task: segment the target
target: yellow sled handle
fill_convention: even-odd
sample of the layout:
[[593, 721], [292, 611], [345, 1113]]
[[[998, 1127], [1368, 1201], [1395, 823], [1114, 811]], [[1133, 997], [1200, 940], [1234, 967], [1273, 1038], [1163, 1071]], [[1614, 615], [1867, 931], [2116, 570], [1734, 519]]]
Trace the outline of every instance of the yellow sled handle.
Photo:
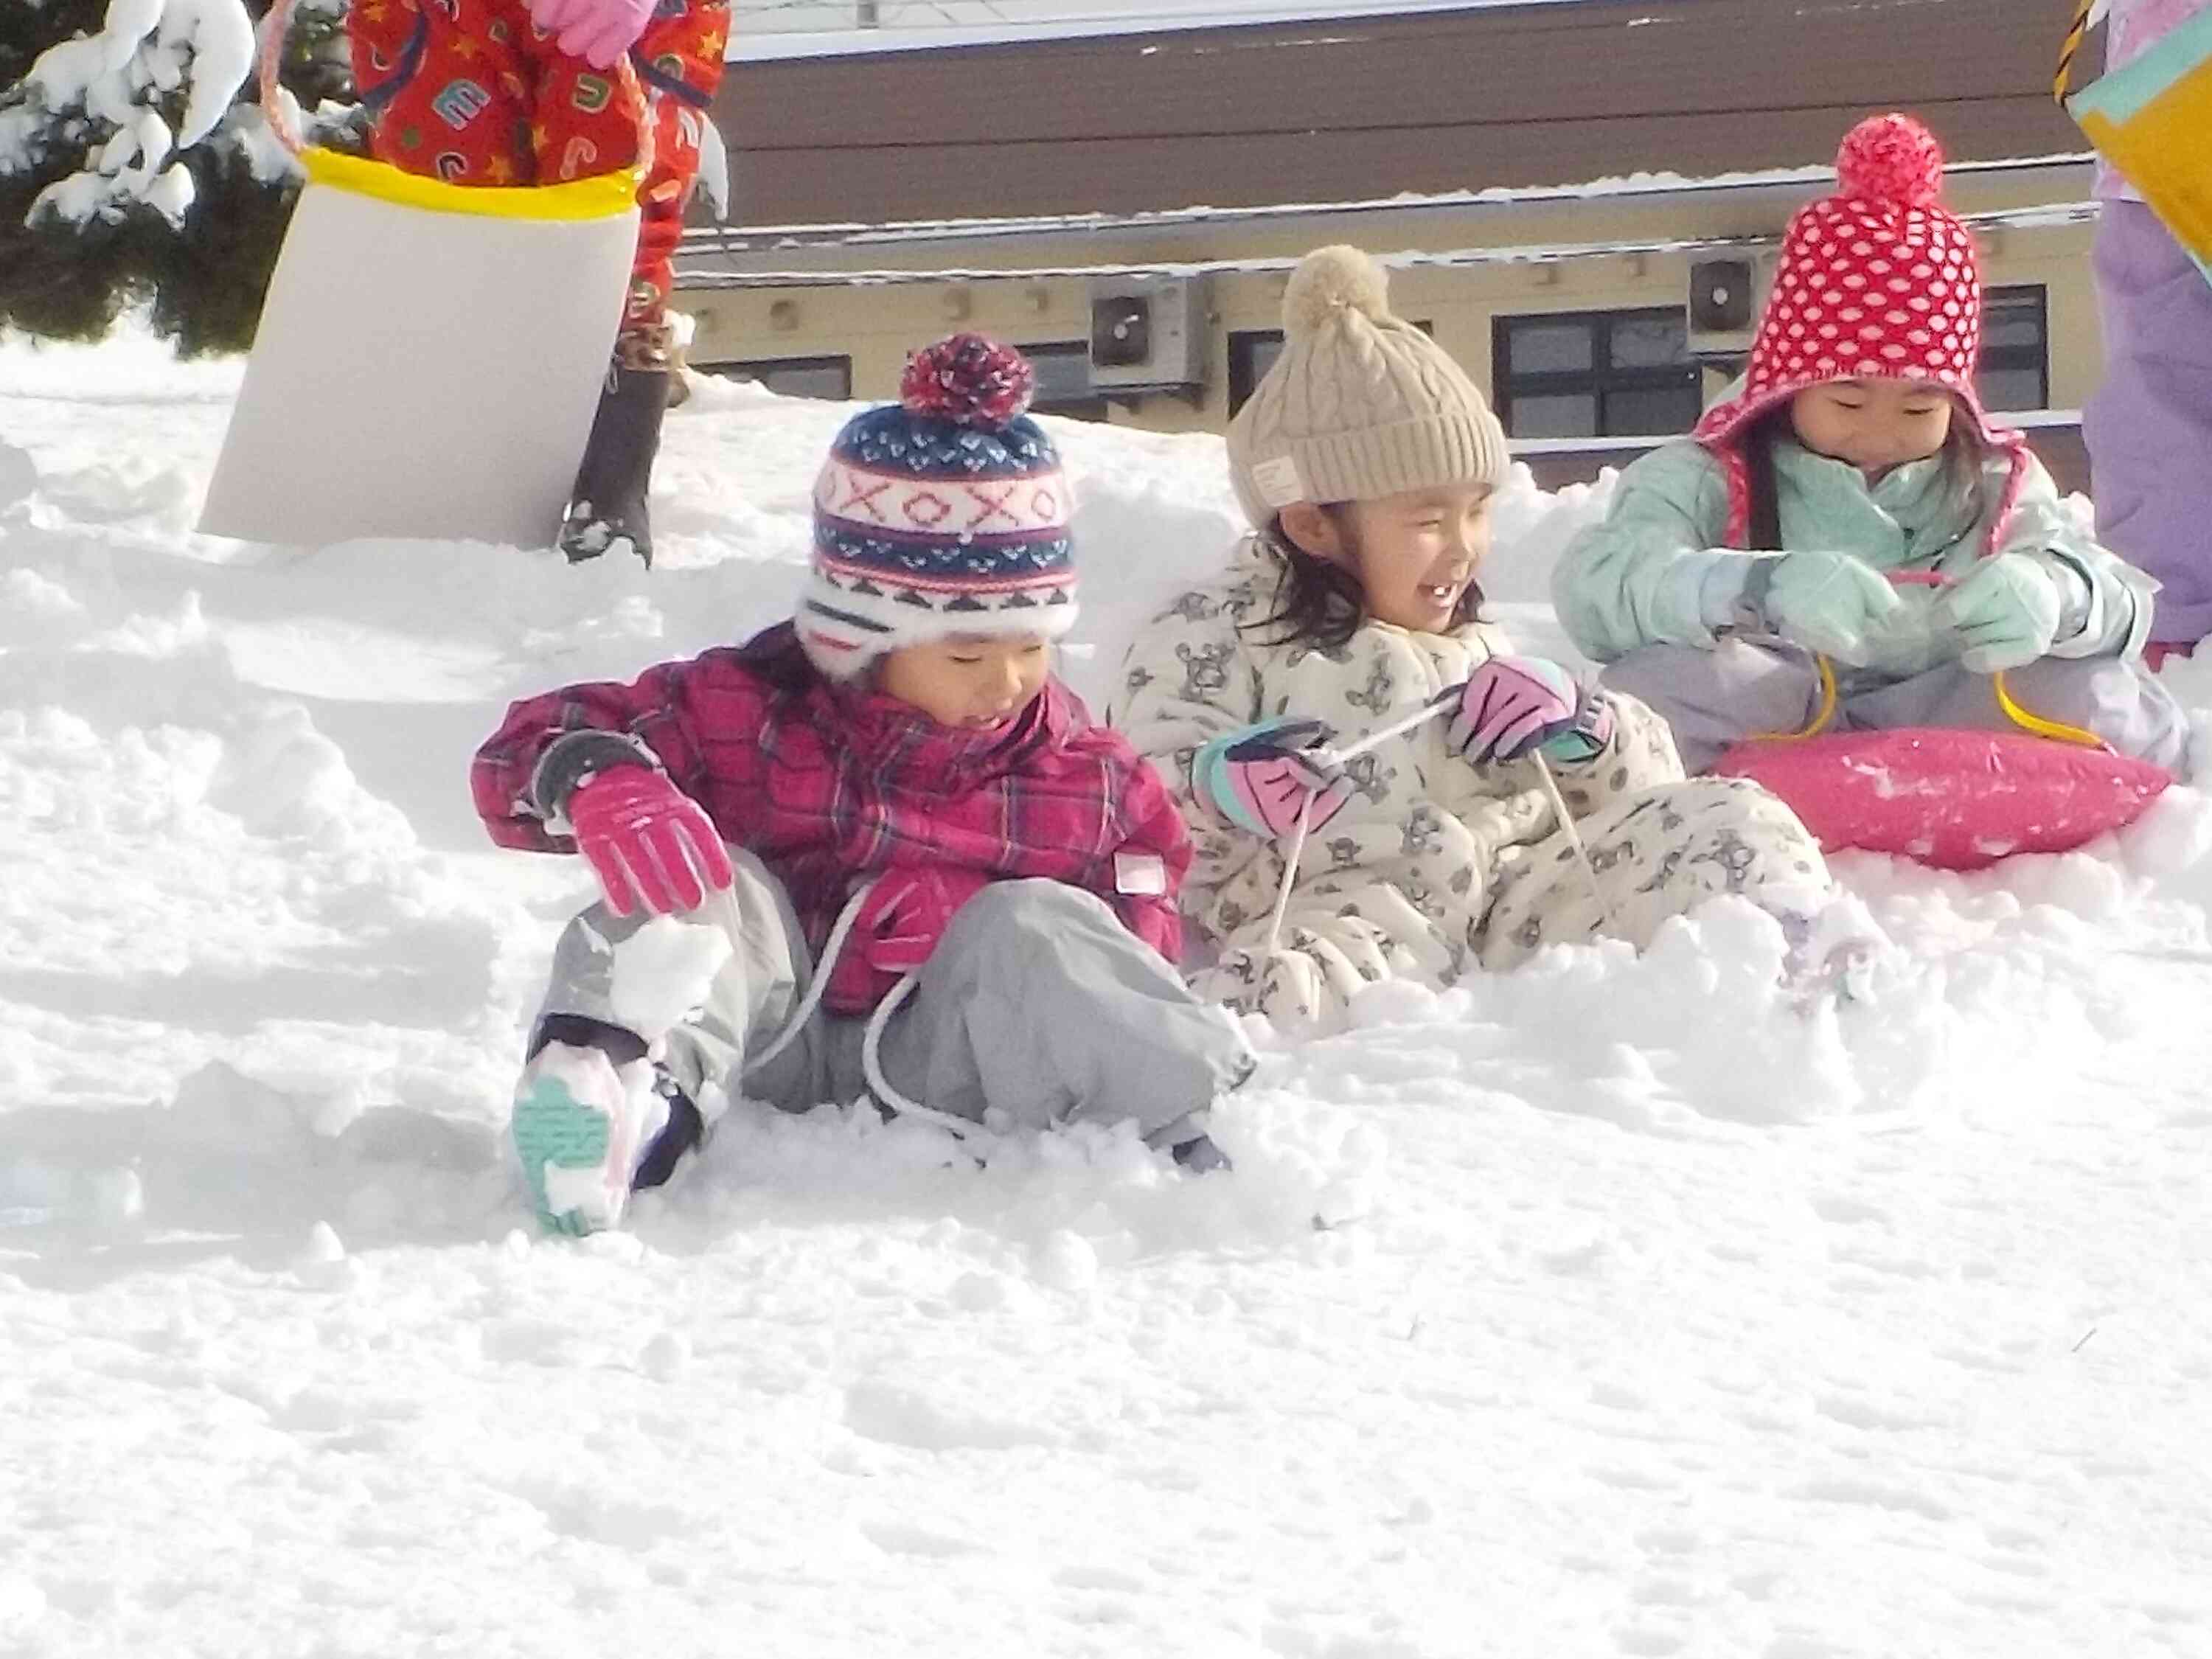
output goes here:
[[[2039, 715], [2024, 707], [2013, 696], [2004, 671], [1996, 671], [1990, 677], [1995, 701], [2007, 718], [2024, 731], [2051, 740], [2102, 750], [2109, 746], [2094, 732]], [[1810, 723], [1800, 731], [1753, 734], [1754, 741], [1800, 741], [1820, 734], [1832, 720], [1839, 700], [1838, 683], [1833, 666], [1826, 655], [1815, 653], [1815, 661], [1820, 682], [1821, 701]], [[1934, 572], [1900, 571], [1890, 573], [1890, 580], [1896, 586], [1936, 587], [1948, 586], [1948, 580]], [[2086, 20], [2094, 0], [2081, 0], [2081, 18]]]

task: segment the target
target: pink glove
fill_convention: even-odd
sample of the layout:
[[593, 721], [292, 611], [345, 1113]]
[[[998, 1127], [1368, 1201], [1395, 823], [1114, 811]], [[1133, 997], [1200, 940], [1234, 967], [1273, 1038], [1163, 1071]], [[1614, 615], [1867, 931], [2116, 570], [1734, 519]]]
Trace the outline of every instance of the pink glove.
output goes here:
[[1328, 737], [1328, 728], [1319, 720], [1277, 717], [1218, 738], [1197, 751], [1191, 766], [1194, 786], [1223, 818], [1253, 835], [1278, 840], [1293, 835], [1302, 811], [1308, 813], [1308, 830], [1316, 832], [1346, 806], [1355, 790], [1342, 769], [1313, 752]]
[[540, 28], [556, 38], [559, 49], [602, 71], [611, 68], [638, 41], [655, 9], [656, 0], [525, 0], [532, 19]]
[[623, 764], [591, 776], [572, 791], [565, 808], [575, 840], [599, 878], [608, 904], [617, 915], [628, 916], [641, 907], [656, 915], [673, 915], [702, 906], [708, 890], [729, 888], [734, 875], [720, 834], [705, 811], [676, 787], [664, 774], [644, 766]]
[[917, 870], [895, 870], [884, 875], [862, 906], [839, 960], [831, 967], [831, 981], [825, 1000], [838, 1012], [859, 1012], [872, 1007], [903, 975], [919, 969], [928, 959], [956, 912], [988, 884], [989, 878], [974, 871], [936, 867]]
[[1447, 737], [1449, 746], [1475, 765], [1513, 761], [1540, 748], [1551, 758], [1569, 763], [1589, 760], [1602, 750], [1612, 732], [1610, 708], [1585, 696], [1565, 669], [1545, 659], [1501, 656], [1480, 664], [1463, 687]]

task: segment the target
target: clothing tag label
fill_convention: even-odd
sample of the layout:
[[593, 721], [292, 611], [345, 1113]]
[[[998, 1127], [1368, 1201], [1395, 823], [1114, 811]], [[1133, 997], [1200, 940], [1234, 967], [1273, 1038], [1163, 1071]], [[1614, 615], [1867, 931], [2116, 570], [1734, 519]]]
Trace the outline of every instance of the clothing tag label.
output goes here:
[[1115, 859], [1115, 890], [1120, 894], [1137, 896], [1161, 896], [1166, 892], [1167, 885], [1164, 860], [1158, 855], [1146, 854], [1117, 853]]
[[1279, 509], [1306, 499], [1305, 487], [1294, 458], [1285, 455], [1254, 465], [1251, 474], [1254, 483], [1267, 504]]

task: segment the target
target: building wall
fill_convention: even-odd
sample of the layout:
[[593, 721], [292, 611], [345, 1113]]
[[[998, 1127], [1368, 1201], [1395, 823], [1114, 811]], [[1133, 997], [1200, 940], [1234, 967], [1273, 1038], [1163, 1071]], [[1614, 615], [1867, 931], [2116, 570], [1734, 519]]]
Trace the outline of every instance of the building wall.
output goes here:
[[1664, 167], [1692, 176], [1820, 163], [1857, 116], [1902, 106], [1923, 113], [1958, 160], [2045, 155], [2075, 148], [2079, 140], [2048, 95], [2052, 64], [2068, 15], [2054, 0], [1585, 0], [1573, 6], [1498, 7], [1037, 42], [730, 64], [714, 112], [731, 148], [738, 219], [749, 224], [883, 223], [921, 219], [1342, 200], [1375, 194], [1564, 183]]
[[[910, 279], [854, 284], [833, 278], [795, 284], [684, 289], [677, 299], [699, 322], [690, 360], [696, 365], [828, 356], [850, 357], [852, 396], [866, 400], [893, 398], [908, 354], [952, 330], [969, 327], [1020, 345], [1088, 339], [1090, 290], [1084, 276], [931, 277], [920, 264]], [[1671, 250], [1560, 257], [1543, 262], [1407, 267], [1392, 272], [1392, 304], [1400, 315], [1431, 325], [1435, 337], [1483, 386], [1493, 384], [1492, 321], [1501, 315], [1680, 307], [1693, 252]], [[1984, 281], [1990, 286], [2041, 285], [2046, 291], [2051, 407], [2078, 410], [2102, 373], [2088, 259], [2091, 224], [2077, 222], [1997, 230], [1984, 236]], [[1229, 416], [1231, 335], [1279, 328], [1283, 273], [1220, 270], [1211, 276], [1207, 383], [1196, 405], [1162, 394], [1110, 410], [1113, 422], [1166, 431], [1222, 429]], [[1641, 202], [1624, 210], [1600, 198], [1575, 210], [1487, 219], [1486, 230], [1513, 245], [1571, 230], [1576, 242], [1629, 240], [1668, 215], [1666, 206]], [[1180, 237], [1173, 253], [1182, 260], [1285, 259], [1347, 233], [1344, 225], [1319, 215], [1304, 222], [1272, 222], [1259, 234], [1227, 225], [1204, 237]], [[978, 252], [1036, 270], [1067, 269], [1100, 258], [1099, 237], [1035, 238], [1020, 249], [968, 249], [959, 269], [979, 270]], [[1426, 242], [1408, 242], [1407, 228], [1371, 224], [1362, 239], [1376, 252], [1451, 245], [1468, 228], [1449, 222], [1418, 228]], [[1731, 218], [1724, 204], [1679, 202], [1677, 238]], [[1772, 203], [1763, 224], [1736, 221], [1728, 234], [1778, 236], [1789, 206], [1811, 192], [1808, 185]], [[927, 251], [900, 256], [926, 261]]]

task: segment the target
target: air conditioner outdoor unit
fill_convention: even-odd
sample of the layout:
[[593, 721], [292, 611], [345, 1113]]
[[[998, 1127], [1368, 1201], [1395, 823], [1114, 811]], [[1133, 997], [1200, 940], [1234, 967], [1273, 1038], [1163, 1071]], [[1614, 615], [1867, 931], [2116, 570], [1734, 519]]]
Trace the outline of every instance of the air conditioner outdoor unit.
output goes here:
[[1692, 356], [1703, 359], [1731, 358], [1747, 355], [1752, 348], [1760, 310], [1762, 275], [1758, 262], [1749, 256], [1694, 259], [1690, 269], [1687, 298], [1687, 346]]
[[1095, 392], [1109, 396], [1159, 392], [1193, 393], [1206, 385], [1211, 337], [1206, 278], [1200, 276], [1094, 276], [1089, 289], [1091, 325], [1090, 350], [1091, 384]]

